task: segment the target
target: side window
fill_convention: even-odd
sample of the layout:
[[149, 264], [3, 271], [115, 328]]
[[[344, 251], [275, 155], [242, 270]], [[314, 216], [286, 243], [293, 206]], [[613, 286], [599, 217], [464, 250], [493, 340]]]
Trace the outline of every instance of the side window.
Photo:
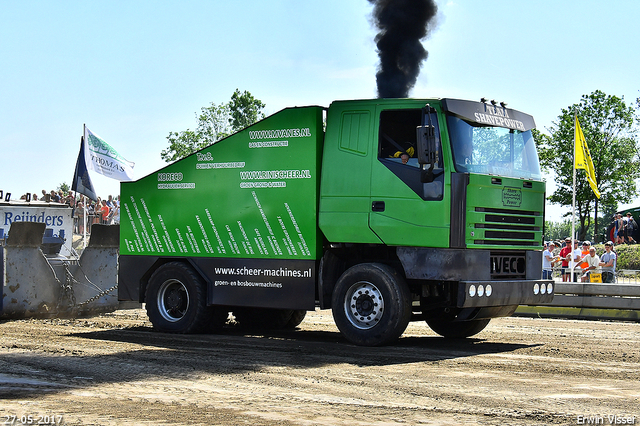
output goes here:
[[[441, 200], [443, 195], [444, 179], [442, 156], [442, 149], [439, 149], [439, 158], [431, 175], [427, 178], [428, 165], [419, 165], [417, 157], [416, 127], [423, 125], [423, 109], [405, 109], [403, 110], [386, 110], [381, 112], [380, 117], [379, 138], [378, 159], [403, 182], [424, 200]], [[435, 127], [437, 138], [440, 145], [439, 131], [436, 113], [434, 111], [431, 115], [431, 122]]]
[[419, 109], [409, 109], [405, 110], [394, 110], [382, 111], [380, 118], [379, 141], [379, 158], [394, 159], [395, 162], [409, 165], [413, 167], [419, 167], [416, 156], [416, 127], [421, 125], [422, 111]]

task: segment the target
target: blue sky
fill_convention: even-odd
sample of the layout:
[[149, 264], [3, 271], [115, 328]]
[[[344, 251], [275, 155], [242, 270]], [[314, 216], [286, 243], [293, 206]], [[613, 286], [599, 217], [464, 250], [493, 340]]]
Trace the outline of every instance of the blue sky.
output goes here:
[[[333, 100], [376, 97], [375, 75], [378, 62], [370, 18], [371, 6], [366, 0], [198, 1], [30, 1], [0, 0], [0, 143], [1, 153], [0, 188], [18, 198], [21, 193], [53, 189], [63, 182], [71, 183], [78, 152], [83, 123], [135, 164], [135, 174], [139, 178], [163, 166], [159, 151], [166, 148], [168, 132], [195, 128], [195, 113], [211, 102], [227, 102], [235, 89], [247, 90], [266, 104], [267, 115], [288, 106], [327, 105]], [[423, 44], [429, 53], [411, 97], [454, 97], [474, 100], [484, 97], [507, 102], [510, 107], [532, 114], [543, 132], [566, 106], [579, 102], [581, 96], [599, 89], [610, 95], [624, 96], [628, 104], [640, 96], [640, 54], [636, 45], [640, 37], [640, 2], [633, 0], [604, 3], [594, 1], [440, 0], [436, 26]], [[118, 182], [92, 174], [95, 190], [102, 196], [118, 193]], [[548, 219], [557, 220], [566, 209], [548, 206]], [[550, 177], [548, 193], [555, 188]]]

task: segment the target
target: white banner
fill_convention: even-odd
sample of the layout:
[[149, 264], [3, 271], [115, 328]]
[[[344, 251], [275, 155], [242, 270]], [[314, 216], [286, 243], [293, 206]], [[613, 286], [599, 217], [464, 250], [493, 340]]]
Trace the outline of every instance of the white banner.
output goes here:
[[85, 126], [85, 133], [84, 137], [85, 149], [84, 149], [87, 168], [110, 178], [120, 181], [133, 181], [133, 171], [134, 163], [127, 160], [101, 138], [92, 132]]
[[12, 222], [36, 222], [45, 223], [47, 229], [55, 236], [59, 236], [63, 234], [66, 241], [61, 251], [61, 255], [69, 256], [71, 251], [67, 248], [71, 246], [73, 227], [72, 209], [65, 204], [53, 203], [43, 203], [36, 201], [31, 203], [13, 202], [0, 204], [0, 229], [2, 229], [4, 235], [9, 235]]

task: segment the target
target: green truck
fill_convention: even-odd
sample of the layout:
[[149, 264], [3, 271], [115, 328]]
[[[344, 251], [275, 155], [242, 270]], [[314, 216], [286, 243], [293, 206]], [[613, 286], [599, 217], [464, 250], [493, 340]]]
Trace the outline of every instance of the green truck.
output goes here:
[[553, 300], [553, 281], [541, 280], [541, 271], [545, 194], [536, 148], [530, 131], [536, 126], [532, 117], [495, 102], [446, 99], [386, 99], [335, 101], [327, 108], [316, 106], [287, 108], [137, 181], [122, 183], [119, 273], [119, 299], [144, 302], [152, 325], [163, 332], [192, 333], [223, 326], [231, 311], [240, 325], [260, 327], [296, 327], [309, 310], [330, 308], [339, 331], [352, 343], [370, 346], [388, 344], [400, 337], [411, 320], [423, 320], [437, 333], [446, 337], [468, 337], [483, 330], [491, 318], [511, 315], [519, 304], [539, 305]]

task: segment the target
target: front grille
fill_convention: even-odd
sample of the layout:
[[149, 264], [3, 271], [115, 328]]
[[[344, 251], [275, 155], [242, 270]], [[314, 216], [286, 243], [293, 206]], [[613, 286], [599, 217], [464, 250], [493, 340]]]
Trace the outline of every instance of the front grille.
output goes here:
[[535, 217], [507, 216], [503, 216], [486, 214], [485, 217], [486, 222], [502, 223], [517, 224], [535, 224]]
[[473, 215], [473, 219], [476, 223], [471, 224], [476, 229], [473, 233], [473, 244], [480, 245], [511, 246], [531, 247], [540, 245], [540, 231], [541, 213], [536, 211], [489, 208], [485, 207], [476, 207]]
[[521, 239], [533, 239], [535, 234], [527, 232], [527, 233], [518, 232], [498, 231], [485, 231], [485, 238], [490, 238]]
[[538, 243], [531, 241], [524, 241], [502, 240], [485, 240], [477, 239], [473, 240], [473, 244], [484, 245], [512, 246], [534, 247], [538, 245]]

